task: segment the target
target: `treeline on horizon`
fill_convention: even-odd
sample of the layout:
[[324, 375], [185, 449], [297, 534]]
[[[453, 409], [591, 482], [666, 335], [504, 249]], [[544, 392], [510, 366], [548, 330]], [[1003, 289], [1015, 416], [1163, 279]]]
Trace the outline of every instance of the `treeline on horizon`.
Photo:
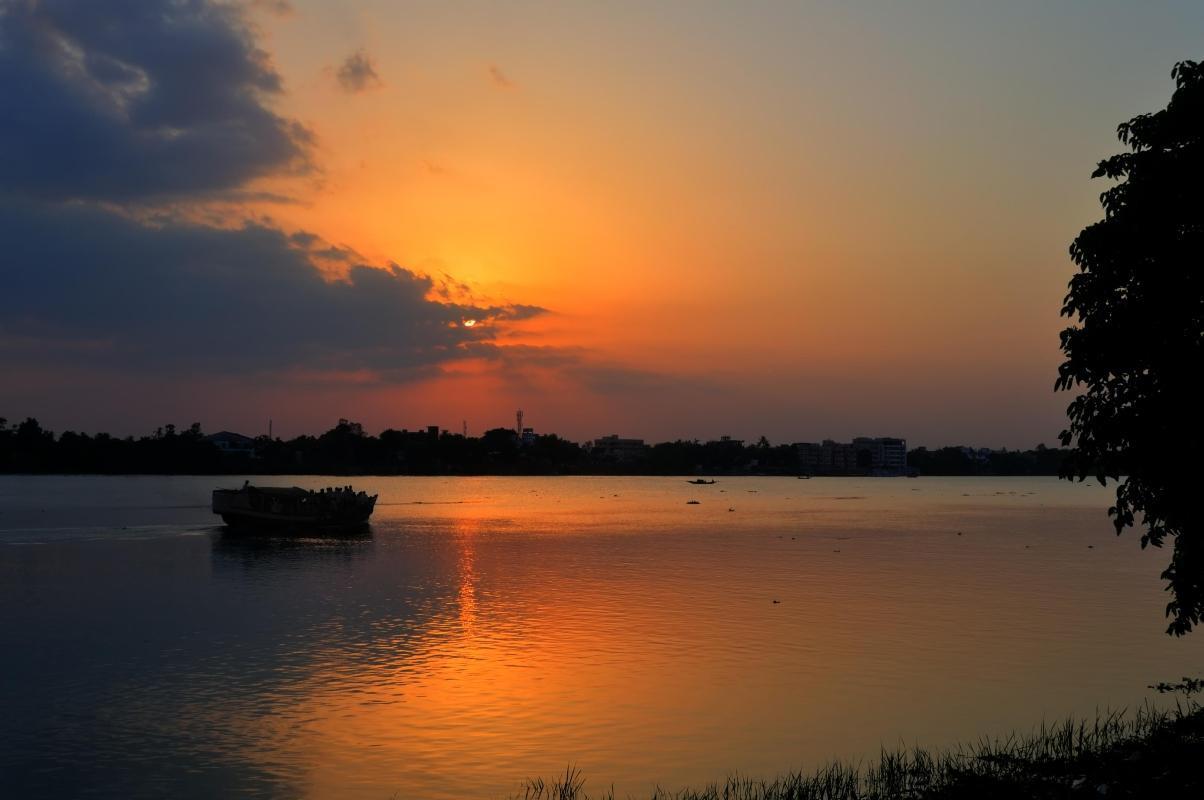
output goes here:
[[[521, 444], [512, 429], [495, 428], [476, 438], [445, 432], [384, 430], [378, 437], [367, 434], [359, 423], [343, 420], [320, 436], [302, 435], [289, 440], [258, 436], [248, 452], [223, 452], [195, 423], [183, 430], [169, 424], [142, 438], [66, 432], [56, 435], [31, 417], [13, 426], [0, 417], [0, 474], [329, 474], [333, 475], [626, 474], [667, 475], [710, 474], [800, 475], [798, 453], [793, 444], [773, 445], [764, 437], [752, 444], [727, 440], [706, 442], [679, 440], [646, 446], [641, 457], [619, 460], [602, 457], [579, 444], [548, 433]], [[908, 468], [919, 475], [1057, 475], [1067, 451], [1038, 445], [1034, 450], [1019, 451], [975, 449], [966, 447], [918, 448], [908, 451]]]

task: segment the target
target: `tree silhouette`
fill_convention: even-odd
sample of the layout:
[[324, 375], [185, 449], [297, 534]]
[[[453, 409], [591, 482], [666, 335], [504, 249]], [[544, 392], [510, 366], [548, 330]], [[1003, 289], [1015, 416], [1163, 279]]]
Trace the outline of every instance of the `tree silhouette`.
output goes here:
[[1056, 389], [1080, 391], [1068, 408], [1069, 428], [1061, 434], [1062, 445], [1074, 445], [1061, 473], [1066, 478], [1116, 479], [1116, 505], [1109, 510], [1118, 535], [1139, 516], [1144, 529], [1140, 545], [1161, 547], [1168, 537], [1173, 540], [1173, 555], [1162, 576], [1170, 593], [1168, 634], [1183, 635], [1204, 617], [1204, 550], [1196, 476], [1204, 443], [1198, 419], [1202, 405], [1196, 382], [1204, 360], [1204, 66], [1187, 60], [1173, 67], [1176, 89], [1166, 109], [1134, 118], [1118, 127], [1118, 138], [1131, 150], [1101, 161], [1092, 176], [1119, 181], [1100, 196], [1105, 218], [1081, 231], [1069, 250], [1080, 270], [1071, 280], [1061, 313], [1078, 322], [1060, 334], [1066, 361], [1060, 366]]

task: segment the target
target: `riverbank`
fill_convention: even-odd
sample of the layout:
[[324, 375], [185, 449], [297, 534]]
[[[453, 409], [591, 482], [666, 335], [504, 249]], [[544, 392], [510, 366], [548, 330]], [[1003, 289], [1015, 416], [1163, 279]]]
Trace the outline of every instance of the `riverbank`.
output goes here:
[[[836, 477], [915, 474], [953, 476], [1057, 476], [1068, 451], [1039, 446], [1029, 451], [993, 450], [960, 446], [906, 451], [905, 440], [858, 440], [861, 444], [772, 444], [764, 437], [752, 444], [726, 437], [713, 441], [684, 440], [655, 443], [609, 436], [580, 444], [555, 435], [496, 428], [478, 437], [432, 427], [421, 431], [388, 429], [373, 437], [358, 423], [343, 420], [320, 436], [301, 435], [288, 440], [266, 436], [252, 437], [226, 431], [206, 436], [196, 422], [185, 430], [168, 425], [140, 438], [45, 430], [34, 417], [12, 427], [0, 416], [0, 474], [177, 474], [486, 476], [603, 475], [669, 476], [674, 475], [767, 476], [830, 475]], [[893, 448], [890, 463], [885, 456], [887, 444]]]
[[[833, 762], [813, 772], [790, 773], [770, 780], [733, 776], [721, 784], [676, 791], [654, 790], [648, 797], [653, 800], [935, 800], [1038, 798], [1204, 798], [1204, 710], [1189, 696], [1200, 689], [1200, 683], [1189, 681], [1163, 689], [1182, 692], [1187, 686], [1187, 699], [1169, 711], [1144, 708], [1133, 714], [1104, 714], [1091, 723], [1071, 720], [1000, 740], [986, 740], [943, 751], [916, 750], [885, 752], [871, 764]], [[591, 793], [585, 776], [571, 767], [560, 779], [528, 781], [514, 800], [613, 800], [615, 796], [610, 788]]]

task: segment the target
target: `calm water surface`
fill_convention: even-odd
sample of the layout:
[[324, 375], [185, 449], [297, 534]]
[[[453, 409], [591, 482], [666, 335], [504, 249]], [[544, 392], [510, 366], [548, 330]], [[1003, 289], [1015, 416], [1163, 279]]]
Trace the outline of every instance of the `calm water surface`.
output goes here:
[[[839, 756], [857, 758], [900, 743], [940, 745], [1145, 700], [1149, 682], [1204, 672], [1204, 633], [1176, 641], [1163, 634], [1162, 552], [1142, 553], [1134, 535], [1116, 539], [1104, 514], [1111, 490], [1042, 479], [820, 479], [728, 478], [706, 487], [671, 478], [366, 478], [353, 481], [382, 495], [369, 534], [351, 539], [246, 538], [225, 533], [207, 510], [209, 490], [243, 480], [184, 477], [0, 477], [0, 796], [506, 798], [526, 776], [551, 775], [575, 763], [597, 788], [614, 784], [619, 793], [701, 784], [733, 772], [772, 775]], [[348, 479], [298, 478], [272, 481], [318, 487]]]

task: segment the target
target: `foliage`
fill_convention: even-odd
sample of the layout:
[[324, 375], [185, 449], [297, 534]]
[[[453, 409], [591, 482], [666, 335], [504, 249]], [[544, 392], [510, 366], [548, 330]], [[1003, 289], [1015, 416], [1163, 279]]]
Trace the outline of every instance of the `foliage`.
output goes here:
[[[998, 798], [1199, 797], [1204, 790], [1204, 778], [1196, 767], [1204, 751], [1204, 714], [1196, 704], [1187, 704], [1168, 712], [1145, 707], [1135, 714], [1105, 713], [1090, 723], [1071, 719], [1049, 726], [1043, 725], [1031, 734], [988, 739], [946, 751], [911, 750], [885, 751], [869, 765], [834, 761], [812, 772], [795, 772], [769, 780], [738, 776], [701, 788], [669, 792], [657, 787], [648, 795], [653, 800], [895, 800], [902, 797], [922, 800]], [[529, 779], [515, 800], [615, 800], [613, 789], [590, 795], [582, 772], [571, 766], [560, 779]]]
[[1204, 358], [1204, 141], [1204, 66], [1187, 60], [1173, 69], [1176, 88], [1166, 109], [1136, 117], [1118, 127], [1118, 138], [1131, 150], [1101, 161], [1092, 176], [1119, 181], [1100, 196], [1105, 218], [1083, 229], [1069, 250], [1079, 270], [1071, 280], [1061, 313], [1077, 321], [1060, 335], [1066, 361], [1061, 365], [1055, 388], [1080, 392], [1068, 406], [1069, 428], [1061, 434], [1062, 445], [1074, 445], [1064, 469], [1064, 478], [1117, 480], [1116, 503], [1109, 511], [1118, 534], [1139, 520], [1144, 529], [1140, 545], [1161, 547], [1169, 537], [1174, 544], [1171, 562], [1162, 575], [1172, 596], [1167, 608], [1169, 632], [1181, 636], [1201, 621], [1204, 610], [1204, 549], [1195, 486], [1203, 436], [1198, 421], [1200, 398], [1196, 384]]
[[934, 450], [921, 447], [908, 452], [908, 465], [922, 475], [974, 476], [1007, 475], [1053, 476], [1059, 474], [1067, 454], [1066, 449], [1048, 448], [1042, 443], [1032, 450], [1006, 450], [992, 451], [967, 447], [945, 447]]
[[0, 417], [0, 472], [57, 473], [163, 474], [168, 473], [202, 474], [222, 471], [222, 455], [204, 436], [198, 423], [182, 431], [170, 424], [158, 429], [151, 435], [136, 440], [131, 437], [123, 439], [101, 433], [93, 436], [68, 430], [57, 437], [52, 431], [43, 429], [37, 419], [29, 418], [15, 427], [10, 427]]

